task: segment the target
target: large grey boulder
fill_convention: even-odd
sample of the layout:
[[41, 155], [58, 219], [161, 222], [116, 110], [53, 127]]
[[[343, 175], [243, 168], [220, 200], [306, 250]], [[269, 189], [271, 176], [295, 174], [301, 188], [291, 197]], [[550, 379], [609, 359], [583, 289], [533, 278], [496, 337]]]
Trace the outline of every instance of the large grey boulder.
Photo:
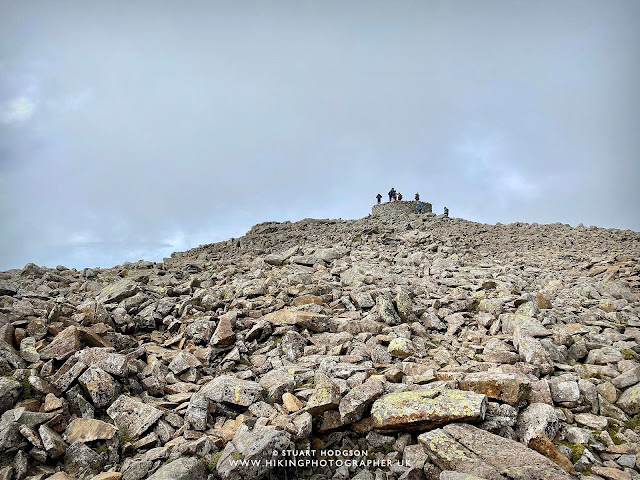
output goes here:
[[292, 444], [288, 435], [284, 432], [271, 427], [257, 427], [251, 430], [243, 423], [235, 433], [232, 441], [227, 443], [216, 465], [217, 472], [223, 480], [256, 480], [261, 478], [269, 471], [277, 466], [277, 461], [283, 459], [279, 457], [283, 450], [288, 450]]
[[75, 356], [77, 360], [88, 366], [98, 367], [108, 373], [121, 377], [127, 376], [127, 366], [129, 358], [125, 355], [116, 353], [113, 348], [101, 347], [90, 347], [80, 350]]
[[103, 304], [113, 303], [117, 303], [136, 294], [140, 289], [136, 283], [128, 279], [123, 279], [102, 289], [96, 298], [96, 301]]
[[340, 417], [343, 424], [354, 422], [360, 420], [368, 409], [376, 399], [382, 395], [384, 391], [384, 387], [383, 382], [378, 379], [373, 378], [369, 378], [361, 385], [355, 387], [348, 392], [341, 400], [339, 406]]
[[121, 395], [107, 410], [108, 415], [112, 418], [119, 431], [123, 434], [134, 438], [138, 438], [145, 432], [162, 416], [162, 412], [154, 407], [126, 395]]
[[13, 406], [19, 397], [22, 391], [22, 385], [17, 380], [5, 377], [0, 377], [0, 412], [3, 412], [13, 407]]
[[193, 457], [181, 457], [165, 465], [164, 465], [148, 478], [148, 480], [201, 480], [207, 478], [207, 467], [203, 461]]
[[640, 413], [640, 384], [637, 384], [627, 389], [621, 394], [616, 403], [624, 412], [630, 415], [634, 415]]
[[223, 402], [244, 407], [247, 407], [259, 401], [263, 400], [263, 388], [259, 383], [251, 381], [239, 379], [230, 375], [224, 375], [215, 378], [201, 389], [201, 393], [213, 402]]
[[472, 474], [488, 480], [539, 480], [543, 479], [562, 480], [570, 480], [574, 478], [562, 470], [554, 463], [546, 457], [518, 442], [501, 437], [467, 424], [450, 424], [442, 428], [421, 434], [418, 438], [432, 462], [443, 470]]
[[559, 429], [559, 420], [554, 408], [549, 405], [541, 403], [533, 403], [521, 412], [518, 417], [518, 424], [517, 433], [520, 440], [527, 446], [533, 438], [544, 437], [553, 440]]

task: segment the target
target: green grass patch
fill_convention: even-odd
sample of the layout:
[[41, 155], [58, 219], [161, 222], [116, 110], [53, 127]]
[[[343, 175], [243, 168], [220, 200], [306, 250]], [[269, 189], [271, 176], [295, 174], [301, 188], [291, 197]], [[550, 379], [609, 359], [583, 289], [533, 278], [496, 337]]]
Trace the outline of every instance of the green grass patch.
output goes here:
[[624, 349], [620, 350], [620, 352], [623, 356], [625, 360], [634, 360], [639, 361], [640, 359], [640, 355], [631, 349]]
[[124, 445], [128, 443], [132, 443], [137, 440], [135, 439], [137, 438], [123, 434], [121, 434], [119, 438], [119, 441], [121, 445]]
[[640, 428], [640, 414], [637, 414], [625, 423], [625, 427], [629, 429], [635, 431], [639, 426]]
[[217, 451], [219, 452], [214, 453], [209, 463], [208, 464], [208, 468], [211, 473], [214, 473], [216, 470], [217, 464], [221, 457], [223, 452], [221, 451]]
[[570, 460], [575, 464], [579, 460], [583, 453], [586, 445], [580, 444], [574, 444], [566, 441], [562, 441], [557, 444], [568, 447], [571, 451], [571, 456]]
[[31, 370], [27, 369], [25, 373], [25, 375], [21, 383], [23, 389], [21, 398], [24, 400], [32, 398], [32, 393], [31, 384], [29, 380], [29, 376], [31, 375]]

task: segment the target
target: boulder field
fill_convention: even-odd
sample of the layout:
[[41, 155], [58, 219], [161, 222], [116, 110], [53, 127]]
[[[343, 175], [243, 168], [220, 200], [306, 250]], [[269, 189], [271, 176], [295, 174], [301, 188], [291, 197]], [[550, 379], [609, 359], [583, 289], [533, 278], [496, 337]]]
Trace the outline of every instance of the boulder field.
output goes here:
[[33, 264], [0, 273], [0, 480], [161, 480], [300, 478], [343, 480], [499, 479], [544, 480], [579, 478], [621, 480], [640, 479], [640, 233], [562, 224], [481, 224], [460, 219], [408, 213], [370, 216], [357, 220], [312, 220], [256, 224], [245, 236], [175, 254], [161, 262], [140, 261], [107, 268], [47, 268]]

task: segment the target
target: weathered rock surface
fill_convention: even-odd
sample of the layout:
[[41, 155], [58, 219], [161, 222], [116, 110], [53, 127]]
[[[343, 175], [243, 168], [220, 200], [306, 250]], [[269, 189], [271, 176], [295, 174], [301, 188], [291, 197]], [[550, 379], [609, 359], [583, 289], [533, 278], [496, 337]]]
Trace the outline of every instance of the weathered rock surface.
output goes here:
[[107, 410], [108, 415], [112, 418], [118, 429], [122, 434], [136, 438], [146, 431], [162, 416], [162, 412], [152, 406], [141, 402], [131, 397], [122, 394]]
[[147, 478], [150, 480], [198, 480], [206, 478], [207, 472], [206, 465], [201, 460], [192, 457], [188, 458], [183, 457], [175, 460], [163, 466], [151, 476]]
[[483, 420], [487, 405], [487, 396], [460, 390], [439, 390], [425, 389], [423, 390], [409, 391], [385, 395], [376, 401], [371, 408], [371, 413], [374, 427], [380, 431], [415, 430], [425, 430], [434, 428], [450, 422], [461, 421], [477, 422]]
[[420, 435], [419, 440], [431, 460], [441, 469], [476, 475], [487, 480], [512, 479], [532, 480], [547, 478], [569, 480], [573, 478], [544, 456], [535, 451], [530, 449], [519, 443], [479, 429], [471, 425], [453, 424]]

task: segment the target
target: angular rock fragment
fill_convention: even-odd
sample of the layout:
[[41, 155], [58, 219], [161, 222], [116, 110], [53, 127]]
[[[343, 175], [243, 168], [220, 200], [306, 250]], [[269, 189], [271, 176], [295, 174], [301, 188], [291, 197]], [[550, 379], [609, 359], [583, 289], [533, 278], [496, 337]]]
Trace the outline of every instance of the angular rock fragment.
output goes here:
[[78, 361], [88, 366], [98, 367], [108, 373], [121, 377], [127, 376], [127, 370], [128, 356], [113, 352], [113, 348], [97, 347], [92, 347], [90, 348], [84, 348], [75, 355]]
[[80, 442], [77, 442], [70, 445], [64, 455], [64, 467], [66, 472], [74, 474], [90, 472], [95, 474], [102, 470], [103, 464], [102, 459], [99, 454], [85, 444]]
[[211, 339], [211, 344], [217, 346], [228, 346], [233, 344], [235, 340], [236, 336], [233, 329], [230, 319], [228, 317], [222, 316], [220, 320]]
[[369, 378], [363, 384], [352, 389], [340, 400], [339, 407], [340, 417], [343, 424], [352, 423], [360, 420], [375, 400], [383, 394], [384, 390], [384, 385], [382, 381], [374, 378]]
[[466, 374], [459, 384], [459, 389], [487, 395], [489, 398], [493, 398], [514, 405], [519, 405], [523, 400], [527, 398], [531, 390], [531, 383], [528, 378], [523, 375], [517, 374], [496, 373], [488, 372], [480, 372], [474, 373]]
[[517, 434], [522, 443], [526, 445], [534, 438], [543, 437], [553, 440], [559, 429], [559, 419], [553, 407], [549, 405], [541, 403], [532, 403], [519, 414], [518, 422]]
[[55, 337], [51, 343], [39, 351], [40, 358], [47, 359], [63, 360], [74, 354], [80, 349], [82, 345], [80, 341], [79, 331], [76, 327], [72, 325], [63, 330]]
[[201, 393], [213, 402], [224, 402], [244, 407], [247, 407], [263, 399], [263, 388], [256, 382], [244, 380], [228, 375], [224, 375], [215, 378], [201, 389]]
[[78, 378], [78, 382], [81, 384], [95, 406], [101, 408], [110, 405], [117, 396], [119, 388], [113, 377], [98, 367], [90, 367]]
[[635, 415], [640, 413], [640, 384], [636, 384], [636, 385], [627, 389], [621, 394], [616, 403], [624, 412], [630, 415]]
[[38, 430], [44, 448], [47, 453], [52, 459], [56, 459], [62, 457], [65, 453], [68, 447], [66, 443], [60, 435], [45, 425], [41, 425]]
[[272, 370], [261, 377], [259, 383], [263, 388], [267, 390], [267, 397], [272, 402], [276, 402], [280, 400], [285, 392], [289, 392], [293, 390], [295, 383], [294, 376], [288, 372], [283, 370]]
[[[286, 433], [269, 427], [257, 427], [252, 430], [242, 424], [236, 432], [232, 441], [227, 443], [216, 465], [217, 474], [224, 480], [232, 480], [239, 479], [256, 480], [263, 477], [266, 473], [276, 466], [276, 462], [270, 463], [269, 460], [274, 460], [274, 452], [280, 453], [290, 449], [291, 441]], [[247, 461], [238, 462], [239, 458]]]
[[125, 299], [134, 295], [139, 291], [139, 287], [132, 281], [127, 279], [123, 279], [111, 285], [109, 285], [100, 291], [99, 295], [96, 297], [96, 301], [103, 304], [113, 303], [117, 303]]
[[86, 365], [82, 362], [78, 362], [76, 358], [72, 357], [67, 360], [55, 373], [50, 379], [50, 382], [61, 391], [66, 391], [71, 385], [82, 373], [86, 369]]
[[199, 392], [191, 396], [185, 415], [185, 421], [189, 422], [189, 423], [194, 430], [202, 431], [206, 429], [207, 423], [207, 418], [209, 406], [209, 400], [205, 395]]
[[402, 337], [398, 337], [393, 339], [389, 344], [388, 348], [388, 352], [393, 356], [401, 358], [407, 358], [412, 355], [416, 352], [416, 347], [414, 343], [410, 340]]
[[4, 377], [0, 377], [0, 412], [3, 412], [12, 408], [22, 392], [22, 384], [15, 379]]
[[113, 419], [116, 426], [121, 433], [129, 437], [138, 438], [152, 426], [162, 415], [161, 411], [150, 405], [146, 404], [126, 395], [121, 395], [107, 410], [108, 415]]
[[476, 422], [484, 419], [487, 406], [487, 396], [466, 391], [458, 390], [441, 390], [426, 389], [387, 394], [375, 401], [371, 409], [371, 414], [374, 428], [379, 431], [385, 431], [425, 430], [432, 429], [447, 423], [459, 421]]
[[98, 440], [107, 440], [115, 437], [117, 432], [116, 428], [110, 424], [97, 419], [79, 418], [72, 421], [66, 429], [65, 432], [64, 437], [67, 443], [71, 444], [75, 442], [90, 442]]
[[207, 477], [207, 470], [204, 462], [194, 457], [181, 457], [181, 458], [174, 460], [158, 469], [155, 473], [148, 478], [148, 480], [200, 480]]
[[328, 410], [332, 410], [339, 406], [341, 398], [339, 388], [333, 384], [327, 384], [329, 385], [318, 386], [314, 391], [307, 403], [307, 410], [313, 415], [318, 415]]
[[195, 368], [203, 366], [202, 364], [194, 354], [185, 351], [181, 351], [175, 356], [168, 366], [169, 370], [178, 375], [182, 373], [191, 368]]

